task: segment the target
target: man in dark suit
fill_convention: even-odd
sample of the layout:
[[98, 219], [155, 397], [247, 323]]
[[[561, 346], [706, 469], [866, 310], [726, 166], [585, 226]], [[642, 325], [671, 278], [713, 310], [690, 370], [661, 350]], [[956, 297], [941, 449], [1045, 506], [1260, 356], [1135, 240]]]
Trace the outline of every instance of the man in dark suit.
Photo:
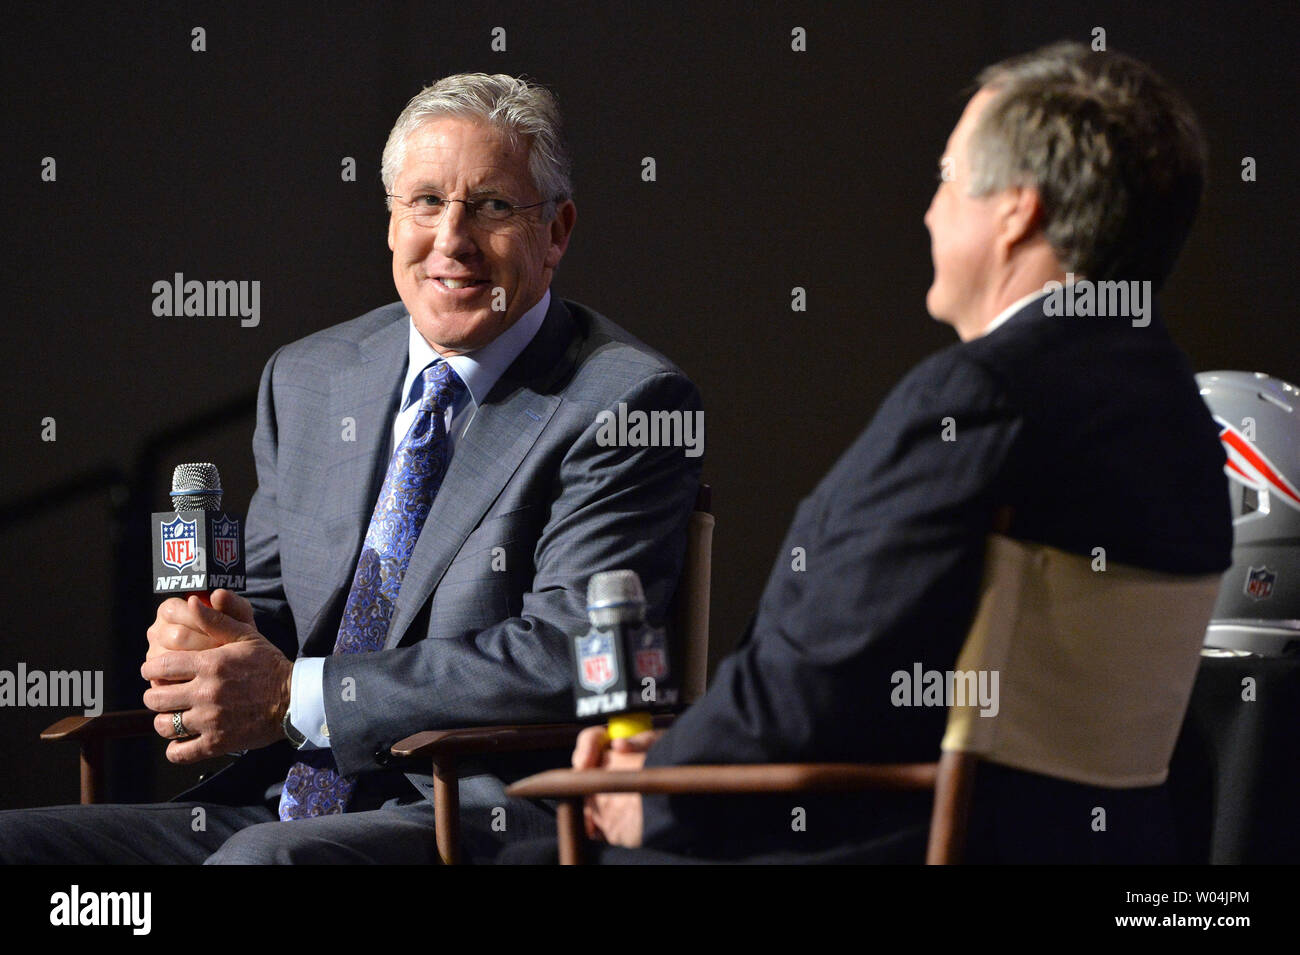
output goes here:
[[[889, 395], [866, 430], [798, 509], [748, 633], [735, 653], [721, 664], [709, 690], [668, 732], [609, 744], [602, 729], [586, 730], [572, 758], [578, 768], [784, 761], [916, 762], [936, 759], [946, 708], [898, 706], [892, 673], [952, 669], [972, 619], [990, 531], [1122, 563], [1173, 573], [1216, 573], [1228, 567], [1232, 536], [1221, 447], [1188, 365], [1151, 305], [1150, 294], [1166, 277], [1195, 217], [1204, 175], [1204, 147], [1194, 116], [1180, 97], [1142, 63], [1064, 43], [985, 69], [948, 143], [926, 220], [935, 272], [926, 307], [962, 340], [918, 365]], [[674, 798], [606, 794], [588, 802], [588, 832], [614, 844], [725, 858], [796, 852], [808, 857], [920, 861], [929, 813], [929, 797]], [[1104, 791], [982, 766], [970, 850], [975, 859], [1031, 860], [1169, 858], [1159, 789]], [[1099, 799], [1111, 809], [1108, 839], [1094, 839], [1086, 823]], [[630, 861], [622, 850], [605, 850], [605, 861]]]
[[[142, 675], [153, 683], [145, 695], [170, 759], [181, 764], [246, 749], [233, 765], [168, 806], [26, 810], [0, 816], [0, 856], [9, 860], [253, 862], [428, 861], [434, 858], [428, 769], [390, 766], [390, 745], [419, 729], [569, 718], [572, 708], [569, 639], [586, 628], [585, 587], [592, 572], [627, 567], [640, 573], [652, 614], [664, 617], [680, 572], [702, 453], [699, 392], [677, 368], [599, 314], [549, 292], [576, 218], [555, 103], [547, 91], [506, 75], [469, 74], [445, 78], [417, 95], [400, 115], [384, 151], [383, 176], [391, 211], [388, 238], [400, 301], [286, 346], [272, 356], [262, 377], [254, 446], [259, 486], [247, 513], [247, 596], [218, 590], [209, 609], [194, 598], [160, 605]], [[499, 778], [486, 772], [462, 785], [471, 854], [491, 855], [498, 841], [525, 835], [546, 816], [529, 804], [507, 802]], [[621, 408], [692, 417], [693, 448], [655, 440], [610, 444], [600, 413]]]

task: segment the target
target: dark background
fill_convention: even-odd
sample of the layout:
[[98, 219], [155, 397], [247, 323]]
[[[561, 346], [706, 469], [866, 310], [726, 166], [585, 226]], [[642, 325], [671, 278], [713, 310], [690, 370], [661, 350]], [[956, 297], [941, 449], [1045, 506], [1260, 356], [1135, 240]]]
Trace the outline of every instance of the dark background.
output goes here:
[[[932, 270], [923, 216], [935, 184], [936, 159], [981, 66], [1060, 38], [1090, 41], [1094, 26], [1106, 29], [1107, 46], [1145, 59], [1176, 83], [1200, 114], [1210, 145], [1210, 178], [1201, 217], [1163, 299], [1170, 323], [1196, 369], [1255, 369], [1300, 382], [1294, 302], [1297, 119], [1294, 111], [1296, 22], [1293, 4], [971, 3], [943, 4], [398, 3], [385, 5], [49, 5], [4, 24], [5, 319], [0, 329], [4, 418], [0, 670], [107, 668], [111, 706], [139, 706], [138, 668], [153, 607], [146, 564], [115, 566], [129, 509], [164, 509], [172, 464], [207, 459], [220, 465], [230, 505], [242, 512], [253, 490], [251, 398], [264, 362], [277, 346], [395, 299], [378, 162], [390, 126], [409, 97], [439, 76], [469, 70], [529, 75], [557, 92], [575, 158], [578, 227], [553, 288], [608, 315], [679, 363], [703, 389], [707, 412], [705, 478], [715, 486], [714, 660], [734, 644], [755, 604], [791, 513], [910, 366], [955, 338], [923, 308]], [[67, 710], [0, 709], [0, 808], [76, 800], [75, 755], [69, 746], [36, 744], [36, 733]], [[154, 318], [152, 284], [178, 272], [192, 279], [261, 281], [261, 326], [244, 329], [237, 318]], [[157, 740], [122, 755], [126, 798], [168, 794], [199, 771], [167, 768]], [[791, 287], [807, 289], [808, 311], [791, 312]], [[641, 182], [642, 157], [656, 158], [658, 182]], [[1258, 182], [1240, 180], [1243, 156], [1257, 159]], [[807, 29], [807, 53], [790, 51], [793, 27]], [[506, 28], [507, 53], [489, 50], [494, 26]], [[40, 181], [44, 156], [57, 159], [57, 183]], [[56, 418], [57, 442], [41, 441], [41, 418]], [[191, 52], [192, 27], [205, 27], [207, 52]], [[357, 182], [340, 180], [342, 158], [356, 158]]]

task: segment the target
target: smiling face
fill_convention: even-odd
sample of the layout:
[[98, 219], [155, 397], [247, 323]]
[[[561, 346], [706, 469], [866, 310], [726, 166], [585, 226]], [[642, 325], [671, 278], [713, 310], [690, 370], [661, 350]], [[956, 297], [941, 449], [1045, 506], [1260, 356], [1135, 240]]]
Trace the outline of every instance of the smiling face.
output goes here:
[[[453, 201], [434, 228], [415, 224], [408, 204], [393, 200], [387, 241], [393, 253], [393, 278], [399, 294], [421, 335], [444, 357], [469, 352], [491, 342], [541, 299], [567, 246], [576, 215], [572, 201], [561, 202], [554, 220], [544, 221], [545, 206], [524, 210], [509, 220], [484, 226], [469, 216], [463, 203]], [[516, 147], [499, 130], [478, 120], [447, 116], [425, 122], [407, 137], [404, 163], [394, 182], [393, 193], [408, 202], [432, 193], [447, 200], [494, 196], [518, 207], [551, 198], [539, 195], [529, 172], [526, 142]]]
[[926, 299], [927, 309], [933, 317], [954, 326], [963, 338], [994, 316], [985, 314], [994, 290], [990, 287], [996, 262], [995, 249], [995, 194], [983, 197], [970, 197], [967, 192], [971, 179], [969, 148], [970, 135], [993, 93], [985, 88], [972, 97], [949, 138], [941, 164], [942, 178], [923, 220], [930, 233], [934, 278]]

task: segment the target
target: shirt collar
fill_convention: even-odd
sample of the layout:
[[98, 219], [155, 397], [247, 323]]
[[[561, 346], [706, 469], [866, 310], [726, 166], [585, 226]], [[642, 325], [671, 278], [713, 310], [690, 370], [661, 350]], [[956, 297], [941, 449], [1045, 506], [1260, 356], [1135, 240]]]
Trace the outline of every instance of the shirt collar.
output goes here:
[[[551, 294], [548, 288], [539, 301], [489, 344], [473, 351], [446, 359], [456, 373], [465, 384], [470, 397], [476, 407], [482, 404], [500, 377], [532, 340], [541, 326], [549, 307]], [[413, 393], [413, 385], [427, 366], [441, 358], [438, 353], [419, 332], [408, 314], [409, 336], [407, 372], [403, 384], [402, 410], [421, 398], [419, 393]]]
[[980, 337], [986, 336], [1003, 324], [1016, 313], [1035, 300], [1048, 294], [1048, 290], [1044, 288], [1032, 292], [1013, 303], [997, 315], [984, 329]]

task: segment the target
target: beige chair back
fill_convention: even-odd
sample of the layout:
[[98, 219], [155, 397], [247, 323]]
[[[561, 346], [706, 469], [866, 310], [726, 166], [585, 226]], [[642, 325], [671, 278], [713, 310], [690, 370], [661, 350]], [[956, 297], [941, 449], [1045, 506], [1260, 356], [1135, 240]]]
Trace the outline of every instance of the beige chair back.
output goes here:
[[707, 491], [689, 518], [687, 550], [674, 608], [673, 621], [684, 650], [681, 691], [683, 702], [692, 704], [704, 693], [707, 679], [711, 582], [711, 556], [714, 516], [708, 512]]
[[943, 750], [968, 752], [997, 763], [1074, 782], [1120, 788], [1154, 785], [1164, 781], [1193, 685], [1205, 631], [1218, 592], [1221, 575], [1192, 576], [1168, 574], [1110, 563], [1094, 571], [1094, 559], [993, 534], [989, 539], [979, 607], [955, 670], [986, 671], [990, 688], [997, 673], [996, 715], [973, 699], [951, 706]]

